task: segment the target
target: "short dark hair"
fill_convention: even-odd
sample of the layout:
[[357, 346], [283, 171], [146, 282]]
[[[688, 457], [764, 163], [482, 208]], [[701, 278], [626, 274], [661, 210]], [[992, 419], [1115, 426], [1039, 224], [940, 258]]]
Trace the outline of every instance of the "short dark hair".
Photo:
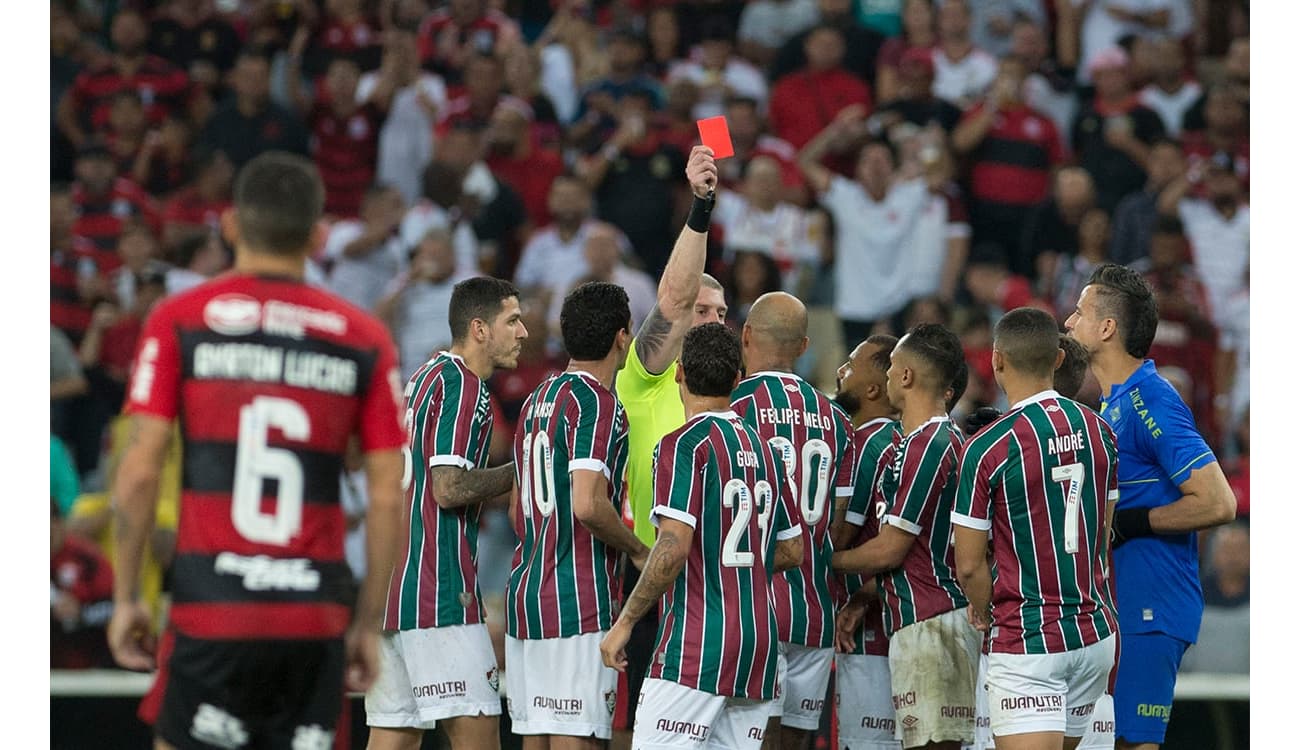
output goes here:
[[890, 366], [890, 357], [899, 340], [896, 336], [889, 334], [871, 334], [863, 343], [879, 346], [880, 350], [871, 357], [871, 363], [882, 372], [886, 372]]
[[996, 324], [994, 330], [994, 347], [1007, 361], [1013, 369], [1026, 374], [1042, 377], [1051, 377], [1055, 370], [1057, 353], [1060, 347], [1060, 332], [1056, 321], [1052, 315], [1040, 309], [1029, 307], [1020, 307], [1007, 312]]
[[1159, 318], [1157, 303], [1151, 286], [1140, 273], [1128, 267], [1111, 263], [1107, 263], [1097, 268], [1089, 279], [1087, 285], [1094, 288], [1099, 311], [1102, 316], [1115, 319], [1127, 353], [1131, 356], [1141, 359], [1147, 355], [1154, 338]]
[[1089, 365], [1089, 355], [1086, 349], [1081, 343], [1065, 334], [1060, 334], [1060, 348], [1064, 350], [1065, 356], [1061, 364], [1056, 370], [1054, 376], [1054, 389], [1061, 395], [1067, 398], [1074, 399], [1082, 388]]
[[735, 333], [721, 323], [709, 323], [691, 328], [685, 337], [679, 362], [688, 391], [696, 396], [711, 397], [729, 396], [742, 369], [740, 342]]
[[603, 359], [609, 354], [619, 330], [630, 331], [631, 317], [627, 293], [621, 286], [603, 281], [592, 281], [577, 286], [564, 298], [560, 318], [560, 324], [564, 346], [570, 357], [579, 361], [597, 361]]
[[234, 186], [234, 208], [242, 241], [253, 250], [276, 255], [294, 255], [304, 253], [308, 248], [317, 224], [323, 213], [325, 190], [318, 171], [312, 162], [303, 157], [281, 151], [270, 151], [255, 157], [241, 169]]
[[956, 379], [964, 360], [964, 355], [961, 343], [956, 334], [943, 325], [930, 323], [924, 323], [914, 326], [895, 349], [903, 349], [918, 356], [930, 370], [934, 385], [940, 394], [947, 390]]
[[489, 323], [500, 313], [506, 299], [519, 296], [519, 291], [511, 282], [492, 277], [482, 276], [463, 280], [454, 286], [449, 307], [449, 325], [453, 340], [457, 343], [464, 341], [469, 332], [471, 322], [476, 319], [484, 320]]

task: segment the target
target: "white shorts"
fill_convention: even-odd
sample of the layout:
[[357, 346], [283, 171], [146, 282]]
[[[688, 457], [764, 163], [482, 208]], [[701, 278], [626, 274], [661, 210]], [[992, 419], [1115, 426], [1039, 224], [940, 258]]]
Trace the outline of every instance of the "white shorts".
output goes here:
[[1061, 732], [1070, 737], [1082, 737], [1090, 722], [1095, 702], [1105, 692], [1114, 662], [1116, 639], [1114, 635], [1084, 648], [1054, 654], [990, 654], [987, 679], [991, 729], [996, 736], [1041, 732]]
[[787, 644], [778, 642], [777, 653], [777, 673], [774, 696], [767, 704], [770, 717], [781, 718], [784, 712], [784, 697], [788, 666], [786, 655]]
[[995, 750], [995, 745], [990, 727], [988, 694], [986, 682], [988, 663], [988, 656], [985, 652], [979, 655], [979, 664], [976, 687], [976, 720], [974, 742], [963, 746], [963, 750]]
[[835, 697], [837, 708], [838, 738], [843, 750], [898, 750], [902, 746], [895, 737], [895, 712], [893, 707], [888, 657], [876, 655], [835, 654]]
[[1112, 696], [1104, 693], [1096, 702], [1088, 728], [1076, 750], [1113, 750], [1115, 742], [1114, 717], [1114, 705]]
[[646, 678], [640, 694], [631, 750], [676, 750], [680, 748], [695, 750], [761, 750], [769, 712], [768, 701], [721, 696], [693, 689], [665, 680]]
[[496, 658], [486, 626], [481, 624], [400, 631], [386, 631], [380, 635], [380, 675], [365, 697], [367, 725], [374, 727], [431, 729], [438, 720], [461, 716], [500, 715], [501, 706]]
[[809, 731], [819, 728], [830, 676], [832, 662], [835, 656], [833, 648], [815, 648], [786, 642], [782, 646], [785, 662], [785, 669], [779, 694], [782, 702], [782, 725]]
[[561, 735], [610, 739], [619, 673], [603, 665], [599, 647], [605, 633], [595, 632], [563, 638], [520, 640], [507, 636], [505, 640], [507, 703], [514, 733], [524, 735]]
[[896, 714], [896, 737], [902, 741], [904, 747], [920, 747], [932, 742], [972, 742], [974, 738], [975, 712], [975, 686], [983, 636], [969, 624], [964, 607], [903, 627], [890, 637], [889, 660], [893, 698]]

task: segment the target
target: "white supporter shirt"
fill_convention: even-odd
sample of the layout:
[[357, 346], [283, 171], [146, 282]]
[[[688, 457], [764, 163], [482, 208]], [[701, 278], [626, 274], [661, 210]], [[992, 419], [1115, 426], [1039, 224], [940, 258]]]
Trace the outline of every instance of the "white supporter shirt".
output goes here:
[[755, 0], [747, 3], [739, 18], [737, 39], [741, 41], [751, 41], [771, 49], [778, 49], [793, 36], [814, 25], [821, 19], [816, 0]]
[[717, 84], [716, 73], [707, 70], [698, 62], [694, 60], [676, 63], [670, 69], [667, 76], [668, 83], [684, 78], [693, 82], [702, 90], [693, 111], [693, 117], [700, 119], [723, 115], [728, 95], [741, 96], [754, 99], [758, 103], [759, 111], [765, 111], [768, 92], [767, 82], [762, 72], [748, 62], [733, 56], [727, 62], [721, 73], [721, 81], [731, 94], [712, 88]]
[[842, 318], [854, 321], [873, 321], [894, 314], [910, 300], [906, 277], [912, 268], [910, 260], [904, 257], [922, 211], [926, 206], [930, 195], [923, 180], [916, 179], [894, 184], [882, 202], [873, 201], [859, 183], [834, 175], [827, 191], [820, 198], [820, 202], [832, 215], [836, 228], [835, 311]]
[[[422, 170], [432, 159], [434, 152], [433, 130], [435, 123], [419, 101], [419, 92], [423, 91], [439, 111], [445, 110], [448, 100], [445, 84], [440, 76], [422, 72], [416, 81], [394, 93], [387, 117], [380, 131], [376, 172], [376, 182], [393, 186], [402, 194], [407, 204], [416, 202], [422, 195]], [[379, 73], [371, 72], [361, 76], [357, 89], [357, 102], [367, 101], [379, 82]]]
[[366, 233], [366, 224], [359, 220], [351, 219], [335, 223], [330, 230], [324, 249], [324, 258], [334, 261], [329, 276], [329, 289], [358, 307], [368, 311], [372, 310], [391, 281], [407, 269], [407, 253], [405, 244], [399, 234], [394, 234], [364, 255], [349, 257], [344, 254], [345, 247]]
[[452, 226], [454, 217], [446, 210], [428, 200], [421, 200], [408, 210], [400, 226], [400, 235], [408, 252], [417, 246], [431, 229], [450, 229], [456, 265], [455, 278], [468, 278], [479, 274], [479, 253], [478, 240], [468, 221], [458, 221]]
[[[555, 226], [551, 225], [537, 231], [523, 248], [515, 274], [514, 283], [522, 289], [537, 287], [545, 288], [553, 297], [563, 297], [572, 279], [581, 278], [591, 272], [585, 253], [585, 245], [590, 231], [596, 224], [595, 220], [588, 219], [582, 223], [571, 238], [564, 240]], [[619, 246], [622, 253], [631, 253], [630, 242], [619, 231]]]
[[[393, 328], [403, 380], [407, 380], [437, 351], [449, 348], [452, 344], [449, 320], [449, 307], [454, 286], [458, 279], [454, 276], [440, 283], [417, 281], [402, 292], [393, 312]], [[395, 279], [385, 295], [396, 293], [405, 281], [403, 277]]]
[[1232, 389], [1229, 395], [1231, 421], [1234, 425], [1243, 415], [1250, 402], [1250, 298], [1249, 288], [1244, 288], [1228, 298], [1220, 318], [1220, 349], [1227, 351], [1232, 351], [1235, 356], [1235, 372]]
[[812, 240], [808, 212], [790, 203], [780, 202], [771, 211], [764, 211], [756, 207], [741, 194], [725, 191], [718, 195], [711, 221], [723, 230], [723, 258], [730, 263], [739, 251], [756, 251], [772, 257], [781, 269], [786, 291], [792, 291], [801, 264], [816, 263], [821, 255]]
[[1250, 233], [1249, 206], [1241, 205], [1232, 219], [1225, 219], [1210, 202], [1200, 199], [1183, 199], [1179, 205], [1179, 215], [1191, 248], [1194, 267], [1209, 296], [1213, 321], [1218, 326], [1224, 326], [1222, 315], [1229, 298], [1246, 287], [1245, 274], [1249, 264], [1249, 237]]
[[1156, 112], [1163, 122], [1166, 132], [1170, 137], [1177, 138], [1181, 133], [1184, 115], [1202, 95], [1202, 87], [1196, 81], [1185, 81], [1181, 88], [1171, 95], [1152, 83], [1141, 90], [1138, 97], [1139, 102]]
[[1117, 45], [1120, 39], [1126, 35], [1153, 36], [1167, 33], [1168, 29], [1149, 29], [1141, 24], [1118, 20], [1108, 12], [1109, 7], [1135, 13], [1148, 13], [1164, 10], [1171, 10], [1170, 28], [1176, 28], [1181, 22], [1181, 17], [1175, 10], [1176, 0], [1071, 0], [1076, 8], [1091, 2], [1081, 24], [1080, 60], [1077, 70], [1077, 81], [1084, 85], [1091, 82], [1088, 66], [1098, 52]]
[[[611, 275], [610, 282], [623, 287], [628, 296], [633, 332], [637, 331], [657, 302], [657, 284], [646, 272], [626, 266], [620, 262]], [[588, 274], [572, 275], [561, 293], [552, 296], [548, 312], [548, 328], [554, 333], [558, 334], [564, 297]]]
[[930, 193], [907, 246], [905, 256], [911, 265], [905, 279], [909, 298], [929, 297], [939, 294], [943, 272], [948, 256], [948, 244], [950, 239], [971, 236], [970, 224], [951, 216], [949, 199], [946, 195]]
[[932, 88], [933, 95], [964, 109], [968, 107], [972, 101], [985, 93], [996, 77], [998, 65], [997, 60], [983, 50], [975, 46], [963, 59], [956, 61], [950, 60], [942, 50], [936, 47], [932, 52], [935, 72]]

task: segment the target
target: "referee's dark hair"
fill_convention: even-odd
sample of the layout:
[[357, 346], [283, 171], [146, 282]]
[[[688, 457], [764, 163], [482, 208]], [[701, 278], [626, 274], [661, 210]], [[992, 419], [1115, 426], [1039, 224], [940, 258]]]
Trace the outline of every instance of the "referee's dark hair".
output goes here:
[[965, 359], [961, 343], [956, 334], [941, 324], [923, 323], [913, 327], [895, 348], [895, 352], [906, 351], [919, 357], [929, 371], [926, 375], [931, 390], [938, 394], [943, 395], [950, 389], [958, 376]]
[[519, 296], [519, 290], [510, 282], [492, 277], [482, 276], [463, 280], [454, 286], [449, 307], [449, 325], [454, 343], [464, 342], [469, 332], [472, 321], [476, 319], [482, 320], [490, 326], [503, 308], [505, 300]]
[[742, 369], [740, 342], [735, 333], [721, 323], [709, 323], [691, 328], [684, 339], [680, 363], [687, 389], [693, 395], [707, 397], [729, 397]]
[[1089, 354], [1082, 344], [1065, 334], [1060, 334], [1060, 348], [1065, 352], [1065, 357], [1055, 372], [1053, 389], [1065, 398], [1074, 399], [1082, 388], [1089, 365]]
[[994, 330], [994, 350], [1000, 353], [1010, 367], [1021, 373], [1042, 378], [1052, 378], [1055, 372], [1060, 348], [1061, 336], [1056, 322], [1052, 315], [1040, 309], [1029, 307], [1020, 307], [1006, 313], [997, 323]]
[[1108, 263], [1096, 268], [1086, 285], [1093, 287], [1097, 302], [1099, 316], [1115, 320], [1126, 352], [1132, 357], [1141, 359], [1146, 357], [1154, 338], [1158, 321], [1158, 308], [1152, 288], [1141, 274], [1129, 267]]
[[565, 349], [573, 360], [590, 362], [603, 360], [609, 353], [620, 330], [631, 332], [631, 319], [628, 296], [622, 286], [602, 281], [591, 281], [577, 286], [564, 298], [560, 318], [561, 333]]
[[303, 157], [285, 152], [271, 151], [255, 157], [240, 170], [234, 186], [233, 205], [241, 243], [253, 251], [271, 255], [288, 256], [302, 255], [310, 250], [316, 225], [323, 212], [325, 192], [318, 170], [312, 162]]

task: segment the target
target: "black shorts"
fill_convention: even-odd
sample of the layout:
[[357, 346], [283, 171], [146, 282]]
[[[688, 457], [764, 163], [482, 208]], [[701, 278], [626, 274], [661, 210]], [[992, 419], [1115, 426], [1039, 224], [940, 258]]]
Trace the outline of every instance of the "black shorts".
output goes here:
[[[612, 726], [617, 729], [630, 731], [634, 726], [641, 688], [656, 645], [659, 615], [657, 605], [634, 625], [625, 650], [628, 663], [625, 672], [620, 676], [618, 698]], [[639, 572], [629, 564], [623, 576], [625, 601], [639, 579]]]
[[344, 648], [342, 639], [316, 640], [216, 641], [190, 638], [177, 633], [168, 666], [168, 674], [156, 727], [158, 736], [181, 750], [219, 748], [331, 748], [343, 701]]

